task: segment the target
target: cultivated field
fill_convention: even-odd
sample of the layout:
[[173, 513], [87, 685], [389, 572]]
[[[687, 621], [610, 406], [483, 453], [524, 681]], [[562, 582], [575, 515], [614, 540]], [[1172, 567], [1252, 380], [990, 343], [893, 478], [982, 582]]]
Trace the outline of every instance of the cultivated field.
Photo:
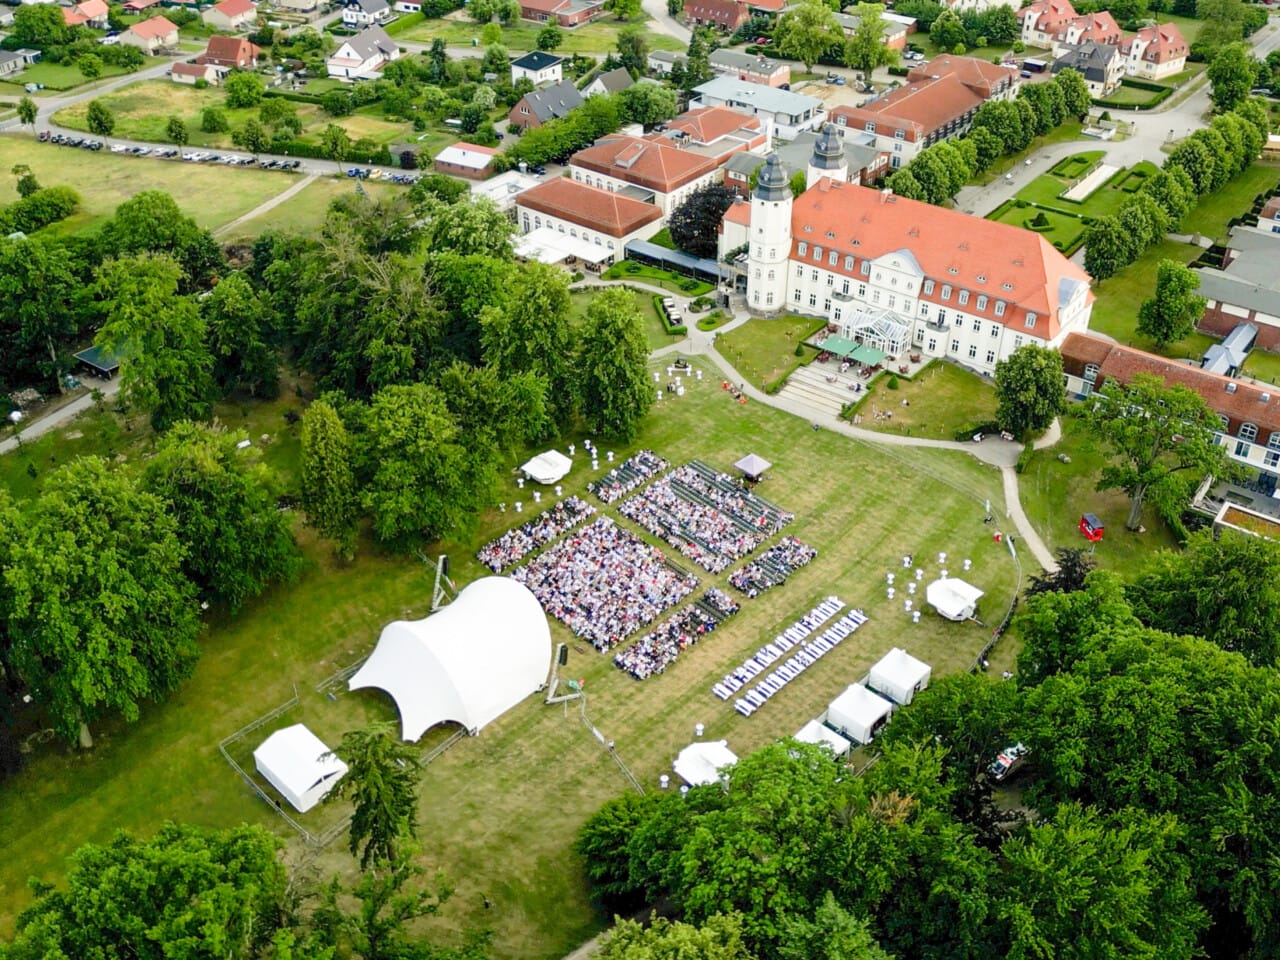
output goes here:
[[[989, 627], [951, 624], [927, 613], [917, 626], [885, 592], [885, 574], [911, 552], [934, 574], [938, 550], [975, 561], [970, 578], [988, 593], [981, 614], [990, 625], [1000, 621], [1019, 580], [1008, 552], [982, 523], [984, 498], [1003, 516], [998, 474], [961, 454], [876, 447], [852, 441], [756, 403], [739, 405], [720, 389], [720, 377], [706, 366], [702, 383], [687, 378], [684, 398], [668, 397], [654, 410], [638, 446], [653, 448], [676, 465], [696, 457], [724, 470], [752, 450], [776, 463], [759, 492], [797, 515], [788, 531], [818, 548], [819, 558], [784, 585], [743, 603], [743, 611], [686, 653], [665, 674], [637, 683], [553, 621], [553, 635], [572, 649], [565, 675], [585, 680], [587, 718], [616, 744], [618, 755], [650, 790], [700, 722], [740, 753], [797, 730], [892, 646], [904, 646], [943, 673], [966, 668], [990, 635]], [[9, 922], [27, 899], [26, 876], [54, 879], [65, 869], [65, 856], [85, 841], [104, 841], [117, 827], [148, 832], [165, 818], [219, 826], [248, 821], [290, 831], [233, 773], [217, 752], [217, 741], [299, 692], [300, 705], [235, 748], [240, 758], [274, 727], [304, 719], [329, 741], [371, 718], [394, 718], [391, 701], [372, 690], [328, 699], [313, 688], [326, 677], [368, 654], [385, 622], [427, 612], [431, 573], [416, 557], [387, 556], [365, 544], [353, 565], [334, 564], [329, 548], [303, 535], [309, 566], [298, 583], [275, 590], [234, 618], [212, 621], [203, 639], [204, 657], [194, 676], [169, 702], [145, 710], [137, 725], [104, 724], [94, 753], [83, 757], [57, 744], [37, 748], [27, 769], [0, 791], [0, 834], [6, 838], [6, 856], [0, 867], [0, 912]], [[494, 927], [496, 957], [558, 958], [604, 924], [592, 908], [571, 846], [577, 828], [600, 803], [630, 786], [582, 721], [579, 703], [547, 708], [536, 696], [516, 707], [473, 739], [465, 738], [426, 769], [419, 812], [425, 864], [442, 869], [458, 888], [454, 900], [422, 930], [443, 937], [470, 924]], [[822, 598], [833, 593], [871, 615], [870, 622], [748, 719], [711, 695], [710, 684]], [[271, 460], [284, 467], [296, 456], [296, 441], [282, 416], [302, 403], [287, 389], [277, 403], [222, 411], [233, 427], [243, 421], [254, 438], [266, 432]], [[495, 510], [483, 517], [476, 536], [430, 550], [449, 553], [459, 585], [481, 576], [474, 549], [519, 519]], [[353, 869], [340, 841], [310, 860], [318, 877]], [[581, 493], [591, 473], [580, 451], [565, 493]], [[117, 451], [135, 458], [146, 446], [137, 423]], [[335, 814], [323, 809], [302, 818], [308, 829], [322, 830]], [[493, 499], [511, 502], [521, 495], [509, 480]], [[5, 472], [26, 469], [22, 453], [6, 457]], [[305, 860], [311, 853], [295, 840], [291, 856]], [[726, 581], [702, 574], [700, 589]], [[433, 731], [423, 742], [438, 742], [449, 731]]]

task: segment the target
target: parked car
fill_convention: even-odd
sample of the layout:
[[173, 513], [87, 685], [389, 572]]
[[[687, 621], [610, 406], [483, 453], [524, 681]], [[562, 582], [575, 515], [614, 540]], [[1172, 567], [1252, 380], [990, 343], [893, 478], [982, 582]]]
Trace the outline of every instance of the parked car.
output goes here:
[[547, 171], [546, 166], [539, 164], [537, 164], [530, 167], [530, 171], [534, 174], [540, 176], [546, 175]]
[[1019, 742], [1002, 750], [988, 768], [988, 774], [997, 782], [1003, 781], [1013, 774], [1024, 764], [1028, 750], [1023, 744]]
[[46, 131], [40, 131], [37, 138], [41, 142], [46, 142], [50, 140], [51, 135], [50, 131], [44, 130]]

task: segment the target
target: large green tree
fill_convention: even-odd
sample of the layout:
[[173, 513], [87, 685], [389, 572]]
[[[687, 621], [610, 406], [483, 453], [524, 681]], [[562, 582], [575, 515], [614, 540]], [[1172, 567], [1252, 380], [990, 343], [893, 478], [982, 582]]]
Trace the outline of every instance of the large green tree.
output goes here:
[[1130, 497], [1131, 505], [1125, 528], [1135, 531], [1140, 527], [1144, 503], [1154, 497], [1163, 508], [1181, 508], [1178, 502], [1187, 492], [1186, 479], [1198, 480], [1207, 473], [1224, 477], [1232, 474], [1225, 448], [1217, 442], [1216, 435], [1221, 429], [1221, 421], [1200, 395], [1181, 385], [1166, 386], [1161, 378], [1148, 374], [1138, 374], [1127, 384], [1121, 385], [1109, 380], [1094, 392], [1095, 401], [1085, 410], [1085, 420], [1091, 434], [1102, 443], [1111, 461], [1103, 470], [1097, 489], [1121, 489]]
[[996, 418], [1002, 427], [1019, 436], [1044, 430], [1065, 410], [1067, 404], [1061, 355], [1055, 350], [1028, 345], [1015, 350], [1009, 357], [997, 363], [995, 374], [995, 389], [998, 403]]
[[366, 728], [346, 732], [335, 752], [348, 766], [348, 771], [327, 796], [326, 801], [349, 799], [354, 809], [349, 831], [350, 854], [359, 858], [362, 871], [373, 865], [382, 867], [400, 864], [399, 853], [406, 843], [411, 845], [417, 838], [417, 790], [421, 769], [416, 749], [400, 739], [394, 724], [379, 721]]
[[579, 832], [575, 844], [575, 850], [584, 863], [593, 896], [601, 906], [611, 914], [631, 915], [645, 904], [647, 891], [643, 885], [635, 881], [631, 875], [628, 845], [637, 828], [656, 813], [659, 798], [655, 793], [639, 794], [629, 791], [608, 801], [588, 819]]
[[825, 54], [843, 42], [843, 33], [832, 9], [822, 0], [801, 0], [779, 16], [775, 30], [774, 39], [780, 53], [799, 60], [804, 63], [806, 71], [811, 71], [814, 64]]
[[103, 304], [104, 321], [95, 342], [121, 359], [121, 389], [127, 403], [149, 410], [154, 428], [162, 431], [181, 419], [207, 419], [214, 391], [212, 376], [213, 359], [207, 341], [207, 327], [193, 299], [177, 294], [182, 269], [170, 256], [146, 254], [107, 262], [99, 271], [97, 292]]
[[429, 206], [426, 211], [428, 219], [423, 236], [426, 246], [433, 251], [451, 251], [462, 256], [477, 254], [509, 259], [515, 225], [487, 198], [465, 198], [451, 204], [437, 204]]
[[1200, 274], [1180, 263], [1166, 259], [1158, 265], [1155, 291], [1152, 297], [1146, 299], [1139, 308], [1137, 331], [1153, 340], [1159, 350], [1174, 341], [1180, 340], [1193, 333], [1196, 321], [1202, 316], [1207, 300], [1194, 292], [1200, 285]]
[[201, 627], [194, 586], [182, 571], [186, 553], [164, 501], [100, 459], [88, 458], [73, 461], [49, 477], [41, 495], [27, 515], [22, 538], [14, 547], [5, 575], [10, 593], [9, 627], [18, 671], [63, 736], [92, 746], [88, 725], [112, 713], [136, 720], [143, 700], [160, 700], [190, 674], [198, 655], [195, 639]]
[[709, 960], [753, 960], [743, 942], [741, 918], [733, 916], [716, 915], [697, 925], [656, 917], [646, 926], [634, 920], [620, 919], [607, 933], [595, 955], [600, 960]]
[[878, 3], [858, 3], [852, 12], [858, 19], [858, 25], [847, 39], [844, 46], [844, 62], [851, 68], [862, 72], [868, 81], [876, 67], [896, 63], [897, 53], [885, 43], [883, 12], [884, 6]]
[[954, 10], [944, 9], [934, 21], [929, 30], [930, 39], [936, 44], [939, 49], [949, 51], [958, 46], [968, 46], [968, 33], [959, 15]]
[[297, 573], [301, 559], [290, 529], [289, 515], [277, 507], [278, 480], [262, 463], [254, 447], [238, 448], [245, 435], [191, 422], [179, 423], [161, 439], [156, 454], [145, 466], [145, 487], [165, 500], [184, 541], [190, 545], [183, 570], [205, 595], [235, 611], [246, 601], [260, 595], [271, 583], [291, 580]]
[[895, 960], [879, 946], [870, 932], [868, 919], [857, 917], [837, 903], [829, 889], [811, 917], [788, 918], [778, 950], [778, 960]]
[[1247, 98], [1257, 76], [1257, 65], [1250, 47], [1244, 43], [1231, 43], [1222, 47], [1210, 62], [1207, 72], [1210, 84], [1210, 98], [1216, 110], [1222, 112], [1231, 110]]
[[1224, 530], [1220, 535], [1204, 531], [1193, 534], [1183, 552], [1162, 551], [1126, 591], [1135, 613], [1145, 625], [1173, 634], [1187, 634], [1201, 637], [1228, 651], [1241, 653], [1257, 667], [1274, 667], [1280, 659], [1280, 542]]
[[34, 127], [38, 113], [38, 109], [34, 101], [28, 96], [22, 96], [18, 102], [17, 110], [20, 123], [26, 125]]
[[735, 201], [737, 194], [732, 188], [724, 184], [711, 183], [698, 188], [681, 204], [671, 212], [668, 222], [671, 238], [678, 249], [699, 257], [715, 257], [718, 231], [724, 214]]
[[648, 348], [641, 316], [629, 291], [619, 288], [611, 288], [595, 295], [587, 309], [575, 358], [575, 379], [580, 411], [591, 431], [626, 442], [634, 439], [645, 416], [654, 402], [654, 393], [647, 366]]
[[353, 555], [359, 508], [359, 497], [354, 478], [352, 442], [346, 428], [332, 405], [321, 398], [309, 406], [302, 419], [300, 483], [302, 505], [309, 524], [336, 543], [339, 554], [348, 559]]
[[6, 347], [0, 353], [0, 382], [16, 384], [40, 382], [59, 391], [63, 389], [63, 376], [72, 364], [68, 349], [92, 320], [92, 304], [85, 290], [83, 264], [78, 262], [70, 245], [59, 239], [39, 235], [0, 241], [0, 331]]
[[1085, 248], [1084, 265], [1086, 270], [1095, 280], [1102, 281], [1112, 276], [1135, 259], [1138, 251], [1135, 240], [1125, 229], [1116, 216], [1104, 216], [1097, 219], [1086, 227], [1083, 236]]
[[201, 305], [207, 326], [210, 346], [214, 358], [213, 377], [224, 393], [242, 390], [250, 395], [272, 399], [279, 393], [279, 353], [271, 343], [275, 318], [265, 294], [255, 289], [244, 273], [236, 272], [222, 279]]
[[144, 253], [169, 254], [182, 266], [181, 290], [185, 293], [207, 286], [223, 267], [224, 263], [220, 247], [207, 230], [202, 229], [189, 217], [183, 214], [171, 196], [161, 191], [143, 190], [119, 205], [113, 217], [104, 224], [99, 235], [102, 255], [116, 257]]
[[0, 953], [11, 960], [56, 960], [91, 957], [148, 960], [252, 960], [265, 957], [284, 920], [288, 881], [279, 855], [280, 842], [264, 828], [243, 826], [221, 831], [166, 822], [152, 838], [143, 841], [120, 831], [105, 845], [87, 845], [74, 852], [64, 889], [37, 882], [35, 902], [19, 916], [14, 941]]
[[1029, 594], [1015, 624], [1024, 646], [1018, 657], [1018, 674], [1020, 683], [1031, 686], [1041, 683], [1045, 678], [1071, 670], [1098, 637], [1139, 626], [1121, 582], [1114, 572], [1097, 570], [1086, 573], [1082, 589], [1069, 591], [1043, 590]]
[[642, 24], [629, 24], [618, 31], [616, 42], [618, 57], [622, 65], [635, 75], [645, 73], [648, 68], [647, 60], [649, 49], [648, 31]]
[[90, 100], [87, 110], [86, 122], [90, 132], [96, 136], [107, 138], [113, 133], [115, 125], [115, 118], [110, 109], [99, 99]]

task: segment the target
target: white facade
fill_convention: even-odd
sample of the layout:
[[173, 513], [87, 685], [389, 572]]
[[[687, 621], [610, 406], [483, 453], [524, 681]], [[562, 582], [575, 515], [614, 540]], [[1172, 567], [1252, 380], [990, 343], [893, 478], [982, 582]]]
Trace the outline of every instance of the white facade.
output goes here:
[[[653, 190], [654, 204], [661, 210], [664, 222], [671, 212], [685, 202], [693, 192], [707, 184], [721, 182], [723, 175], [721, 170], [715, 169], [673, 190], [669, 193]], [[601, 173], [576, 166], [571, 163], [570, 168], [573, 180], [617, 193], [628, 188], [652, 189]]]
[[[766, 312], [782, 309], [786, 306], [790, 251], [792, 244], [792, 197], [781, 166], [773, 154], [760, 174], [756, 191], [752, 195], [749, 233], [747, 297], [753, 307]], [[783, 177], [781, 186], [771, 188], [766, 180], [771, 177]]]
[[528, 78], [536, 88], [546, 84], [553, 84], [562, 82], [562, 61], [556, 57], [554, 61], [538, 67], [531, 68], [520, 63], [528, 57], [512, 62], [511, 69], [511, 81], [513, 85], [521, 78]]
[[527, 234], [544, 227], [554, 229], [559, 233], [587, 241], [619, 260], [623, 259], [626, 245], [632, 241], [645, 239], [657, 231], [661, 225], [660, 221], [651, 222], [621, 237], [615, 237], [596, 229], [587, 227], [567, 218], [555, 216], [523, 206], [518, 196], [515, 201], [515, 219], [521, 234]]

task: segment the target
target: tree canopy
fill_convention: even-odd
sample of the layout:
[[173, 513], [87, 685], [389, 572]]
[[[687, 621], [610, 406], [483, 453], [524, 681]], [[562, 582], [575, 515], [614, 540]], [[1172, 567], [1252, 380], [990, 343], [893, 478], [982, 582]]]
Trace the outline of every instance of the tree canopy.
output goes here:
[[774, 37], [780, 53], [801, 60], [807, 72], [825, 53], [843, 42], [843, 33], [832, 9], [822, 0], [802, 0], [779, 16]]
[[635, 439], [642, 422], [653, 403], [654, 389], [648, 374], [648, 347], [641, 317], [630, 292], [620, 288], [611, 288], [597, 294], [588, 306], [577, 350], [575, 378], [580, 411], [591, 431], [626, 442]]
[[1056, 417], [1065, 412], [1067, 404], [1061, 354], [1056, 350], [1027, 345], [1016, 350], [1008, 357], [997, 364], [995, 374], [995, 387], [998, 404], [996, 418], [1001, 426], [1020, 437], [1046, 429]]
[[672, 211], [668, 221], [668, 229], [677, 248], [694, 256], [715, 258], [716, 254], [718, 230], [725, 211], [735, 202], [737, 195], [732, 188], [724, 184], [711, 183], [698, 188], [681, 204]]
[[335, 752], [348, 764], [348, 771], [325, 800], [349, 799], [354, 807], [349, 833], [349, 845], [352, 856], [358, 856], [362, 870], [372, 865], [397, 864], [402, 846], [415, 840], [417, 832], [417, 786], [422, 772], [416, 751], [401, 740], [393, 724], [381, 722], [360, 730], [347, 731]]

